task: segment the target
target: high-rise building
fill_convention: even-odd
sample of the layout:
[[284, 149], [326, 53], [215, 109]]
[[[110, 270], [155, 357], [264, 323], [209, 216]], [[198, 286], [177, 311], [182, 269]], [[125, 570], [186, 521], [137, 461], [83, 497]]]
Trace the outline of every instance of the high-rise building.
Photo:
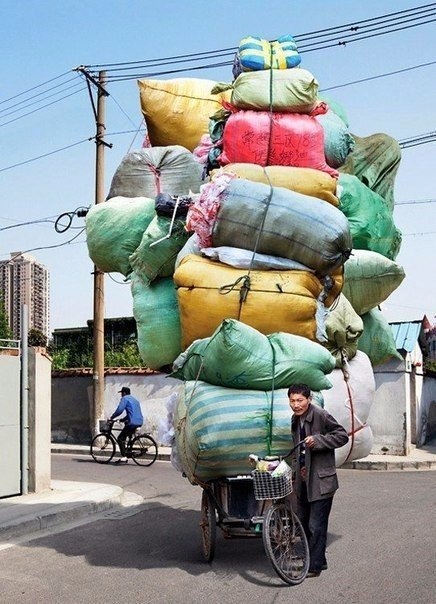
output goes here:
[[29, 316], [29, 329], [36, 329], [41, 331], [48, 339], [50, 335], [49, 328], [49, 273], [47, 268], [32, 257], [22, 252], [13, 252], [9, 260], [0, 261], [0, 294], [2, 295], [5, 308], [9, 321], [9, 326], [15, 339], [21, 339], [21, 327], [22, 309], [23, 303], [27, 305]]

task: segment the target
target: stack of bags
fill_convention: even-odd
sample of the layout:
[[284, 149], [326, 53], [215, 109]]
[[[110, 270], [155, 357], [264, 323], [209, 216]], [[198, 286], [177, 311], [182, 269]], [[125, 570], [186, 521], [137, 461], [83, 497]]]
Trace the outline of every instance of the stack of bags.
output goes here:
[[89, 255], [102, 270], [116, 270], [131, 280], [134, 313], [138, 326], [138, 346], [145, 364], [156, 369], [172, 365], [173, 375], [184, 382], [174, 415], [175, 443], [183, 472], [194, 482], [249, 471], [248, 454], [284, 454], [291, 448], [290, 415], [285, 388], [292, 383], [307, 382], [317, 399], [343, 423], [350, 435], [350, 443], [337, 453], [337, 464], [368, 455], [372, 445], [372, 433], [366, 422], [375, 392], [373, 367], [396, 354], [389, 328], [377, 307], [400, 285], [405, 273], [395, 261], [402, 239], [393, 222], [393, 184], [399, 161], [398, 145], [385, 134], [360, 139], [350, 133], [345, 113], [340, 106], [319, 96], [317, 79], [300, 65], [300, 56], [292, 36], [284, 36], [273, 43], [253, 37], [242, 40], [234, 61], [232, 85], [193, 79], [139, 81], [141, 103], [151, 146], [126, 156], [113, 179], [108, 200], [88, 212], [87, 227]]

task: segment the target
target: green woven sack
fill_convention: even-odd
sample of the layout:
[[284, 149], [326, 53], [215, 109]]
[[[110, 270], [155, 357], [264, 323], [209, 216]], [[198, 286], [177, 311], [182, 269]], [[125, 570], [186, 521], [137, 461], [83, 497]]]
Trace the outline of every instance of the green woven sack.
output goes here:
[[117, 272], [128, 276], [132, 270], [128, 259], [140, 243], [144, 232], [155, 215], [155, 204], [154, 200], [142, 197], [135, 198], [115, 197], [108, 201], [92, 206], [86, 217], [86, 232], [88, 251], [90, 258], [99, 269], [104, 272]]
[[402, 359], [401, 354], [397, 351], [391, 327], [379, 309], [375, 308], [362, 316], [363, 323], [364, 327], [363, 332], [358, 341], [358, 349], [367, 354], [373, 367], [381, 364], [392, 358]]
[[354, 250], [344, 266], [344, 283], [342, 292], [349, 301], [357, 314], [362, 315], [376, 307], [386, 300], [392, 292], [398, 288], [405, 276], [403, 267], [382, 255], [375, 252], [364, 250]]
[[214, 385], [242, 389], [268, 390], [286, 388], [293, 383], [305, 383], [313, 390], [317, 391], [331, 388], [331, 381], [325, 376], [335, 368], [335, 359], [323, 346], [306, 338], [286, 333], [277, 333], [265, 336], [252, 327], [234, 319], [225, 319], [211, 337], [194, 341], [174, 362], [172, 376], [187, 380], [199, 379]]
[[361, 249], [370, 250], [381, 254], [392, 260], [396, 258], [400, 249], [402, 238], [401, 233], [396, 227], [393, 220], [392, 212], [382, 197], [370, 189], [355, 176], [348, 174], [340, 174], [338, 181], [338, 196], [340, 200], [339, 208], [348, 218], [354, 249]]
[[133, 273], [132, 277], [131, 288], [133, 300], [133, 314], [137, 324], [138, 340], [138, 348], [141, 357], [147, 367], [153, 369], [159, 369], [166, 365], [170, 365], [181, 351], [181, 331], [179, 313], [176, 292], [172, 278], [162, 278], [155, 280], [150, 286], [145, 286], [141, 279]]
[[355, 142], [354, 150], [348, 156], [345, 164], [338, 169], [342, 173], [353, 174], [373, 191], [382, 197], [391, 211], [394, 209], [394, 193], [395, 181], [401, 159], [401, 149], [398, 142], [387, 134], [378, 133], [365, 137], [360, 137], [353, 135]]
[[136, 274], [142, 278], [143, 282], [147, 285], [158, 277], [167, 277], [172, 276], [174, 272], [176, 259], [179, 252], [183, 247], [190, 235], [185, 229], [185, 221], [180, 219], [175, 220], [170, 234], [170, 228], [171, 218], [157, 215], [152, 220], [145, 231], [140, 244], [129, 258], [129, 261]]
[[336, 367], [342, 367], [344, 359], [350, 360], [355, 356], [357, 349], [357, 342], [363, 331], [363, 323], [362, 319], [354, 310], [351, 304], [343, 294], [340, 294], [338, 298], [333, 305], [329, 308], [329, 312], [325, 322], [325, 328], [327, 339], [328, 340], [324, 345], [336, 359]]

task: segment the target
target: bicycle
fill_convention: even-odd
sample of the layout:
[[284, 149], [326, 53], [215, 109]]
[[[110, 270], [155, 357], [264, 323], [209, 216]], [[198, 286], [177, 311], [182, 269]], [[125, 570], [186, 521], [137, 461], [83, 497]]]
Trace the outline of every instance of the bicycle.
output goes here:
[[[307, 577], [310, 560], [308, 541], [301, 522], [292, 508], [289, 496], [292, 491], [292, 470], [288, 467], [282, 475], [276, 477], [267, 471], [254, 470], [248, 475], [233, 477], [226, 477], [203, 484], [200, 527], [202, 536], [202, 549], [205, 560], [210, 563], [214, 557], [216, 544], [216, 528], [218, 525], [226, 537], [262, 537], [265, 552], [275, 571], [282, 580], [291, 585], [298, 585]], [[302, 443], [298, 443], [291, 452], [298, 447]]]
[[[150, 466], [156, 461], [158, 454], [158, 447], [156, 442], [149, 433], [141, 433], [139, 427], [135, 434], [128, 437], [126, 441], [126, 457], [132, 459], [137, 465], [146, 466]], [[117, 443], [116, 439], [112, 433], [113, 427], [117, 420], [110, 420], [106, 422], [100, 422], [100, 432], [93, 438], [90, 447], [90, 453], [96, 463], [108, 464], [114, 456], [117, 448]]]

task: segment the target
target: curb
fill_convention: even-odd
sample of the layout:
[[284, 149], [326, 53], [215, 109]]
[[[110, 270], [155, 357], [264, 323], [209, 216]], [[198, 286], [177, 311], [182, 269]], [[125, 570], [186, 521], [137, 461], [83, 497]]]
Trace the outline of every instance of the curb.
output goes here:
[[436, 461], [428, 461], [424, 460], [416, 461], [376, 461], [360, 460], [346, 463], [341, 466], [342, 469], [351, 469], [368, 470], [381, 471], [404, 470], [436, 470]]
[[[124, 490], [116, 485], [88, 484], [89, 489], [85, 490], [76, 489], [75, 491], [68, 490], [64, 485], [69, 483], [52, 480], [52, 490], [34, 499], [34, 507], [41, 506], [39, 511], [19, 516], [8, 521], [2, 522], [0, 514], [0, 543], [4, 544], [12, 540], [52, 528], [61, 525], [75, 522], [91, 515], [122, 505]], [[22, 502], [22, 497], [10, 498], [6, 502], [10, 511], [13, 506], [20, 510]]]
[[[51, 447], [51, 454], [62, 454], [83, 455], [90, 456], [90, 447], [86, 445], [74, 445], [52, 444]], [[159, 447], [158, 450], [157, 460], [166, 461], [170, 461], [171, 455], [171, 449], [166, 447]]]

